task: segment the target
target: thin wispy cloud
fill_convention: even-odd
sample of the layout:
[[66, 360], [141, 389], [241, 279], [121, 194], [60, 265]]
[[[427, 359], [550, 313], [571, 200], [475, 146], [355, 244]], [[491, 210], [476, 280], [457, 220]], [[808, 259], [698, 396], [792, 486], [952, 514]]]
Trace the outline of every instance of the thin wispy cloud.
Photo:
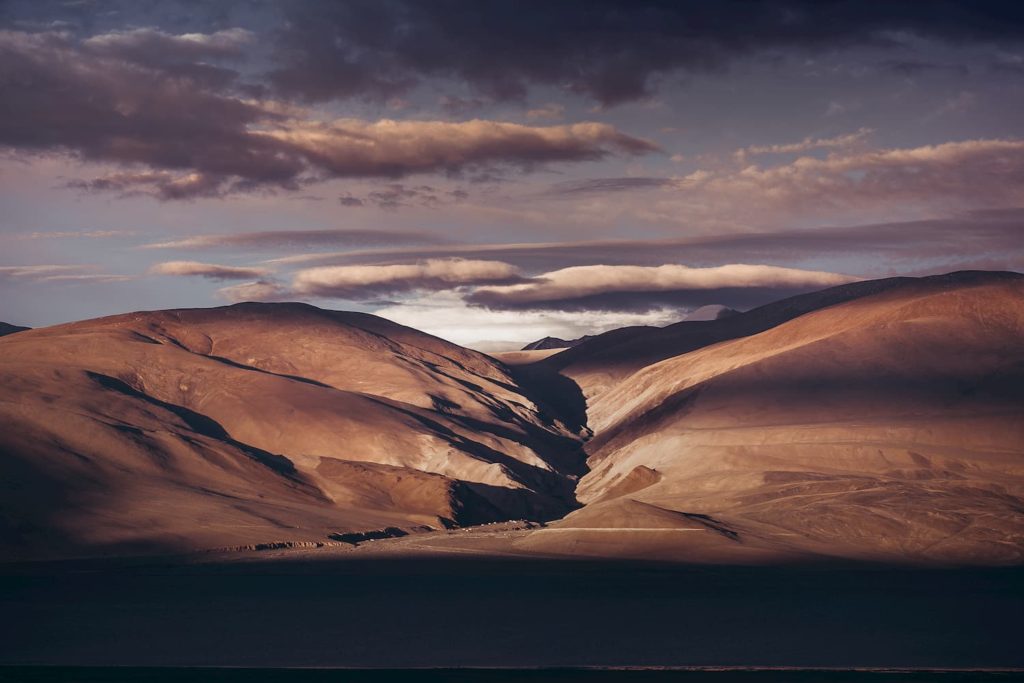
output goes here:
[[406, 231], [331, 229], [315, 230], [285, 230], [229, 233], [201, 235], [143, 245], [145, 249], [209, 250], [220, 249], [273, 250], [307, 249], [314, 247], [342, 247], [361, 248], [388, 245], [436, 245], [444, 239], [429, 233]]
[[61, 230], [59, 231], [36, 231], [25, 233], [17, 233], [10, 236], [16, 239], [31, 240], [53, 240], [76, 239], [114, 239], [137, 236], [138, 232], [127, 230]]
[[862, 143], [875, 130], [867, 128], [863, 128], [855, 132], [826, 138], [806, 138], [799, 142], [792, 143], [765, 145], [752, 145], [736, 152], [738, 156], [768, 154], [796, 154], [821, 149], [839, 149], [851, 147]]
[[0, 280], [36, 282], [80, 282], [84, 283], [93, 282], [97, 283], [120, 282], [132, 280], [135, 276], [107, 273], [98, 265], [67, 265], [41, 264], [39, 265], [9, 266], [0, 266]]
[[359, 196], [347, 192], [339, 197], [339, 202], [342, 206], [351, 208], [372, 206], [381, 209], [393, 211], [402, 208], [416, 207], [423, 208], [437, 208], [465, 201], [470, 195], [463, 189], [445, 190], [428, 185], [407, 185], [399, 183], [391, 183]]
[[265, 277], [270, 275], [272, 271], [264, 268], [241, 267], [190, 261], [170, 261], [157, 264], [151, 267], [147, 273], [154, 275], [160, 275], [194, 277], [201, 277], [213, 280], [246, 280]]
[[[746, 165], [739, 169], [699, 170], [685, 176], [678, 189], [681, 194], [700, 196], [712, 206], [737, 207], [740, 215], [748, 216], [756, 212], [820, 213], [827, 209], [879, 209], [896, 203], [918, 202], [945, 207], [949, 210], [990, 206], [1012, 206], [1024, 204], [1024, 139], [977, 139], [908, 148], [893, 148], [832, 153], [825, 158], [802, 157], [792, 162], [772, 166]], [[728, 207], [720, 214], [730, 215]]]
[[586, 195], [603, 195], [614, 193], [669, 188], [675, 186], [679, 181], [672, 178], [650, 177], [623, 177], [619, 178], [598, 178], [568, 181], [553, 184], [543, 192], [542, 196], [561, 198], [569, 198]]

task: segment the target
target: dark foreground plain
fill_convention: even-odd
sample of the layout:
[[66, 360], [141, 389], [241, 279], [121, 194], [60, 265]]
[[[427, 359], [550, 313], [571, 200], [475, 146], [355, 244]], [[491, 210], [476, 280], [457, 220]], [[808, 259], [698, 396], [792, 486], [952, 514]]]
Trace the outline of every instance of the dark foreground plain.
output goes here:
[[[1024, 669], [1024, 648], [1020, 647], [1020, 618], [1024, 611], [1024, 570], [1017, 568], [899, 569], [864, 566], [745, 567], [693, 566], [631, 562], [477, 558], [311, 559], [191, 564], [165, 559], [10, 564], [0, 569], [0, 600], [5, 632], [0, 640], [0, 664], [120, 667], [327, 667], [439, 668], [660, 667], [806, 667], [832, 669]], [[192, 679], [170, 670], [136, 679], [119, 667], [106, 679], [56, 669], [4, 670], [1, 680], [280, 680], [267, 671], [249, 679], [228, 671]], [[971, 678], [918, 678], [873, 672], [824, 678], [733, 671], [709, 680], [888, 680], [975, 680]], [[673, 672], [697, 681], [707, 672]], [[544, 671], [523, 672], [530, 680], [544, 680]], [[517, 672], [504, 672], [505, 680], [516, 680]]]
[[296, 669], [85, 667], [0, 667], [0, 682], [5, 683], [115, 683], [145, 681], [152, 683], [207, 681], [214, 683], [288, 683], [295, 681], [317, 683], [360, 682], [377, 683], [412, 680], [424, 683], [478, 683], [482, 681], [503, 683], [561, 681], [596, 683], [610, 682], [667, 683], [678, 681], [685, 683], [866, 683], [874, 682], [897, 683], [923, 682], [946, 683], [969, 683], [973, 681], [1021, 681], [1024, 673], [1009, 671], [938, 671], [794, 669], [673, 669], [669, 670], [603, 669], [400, 669]]

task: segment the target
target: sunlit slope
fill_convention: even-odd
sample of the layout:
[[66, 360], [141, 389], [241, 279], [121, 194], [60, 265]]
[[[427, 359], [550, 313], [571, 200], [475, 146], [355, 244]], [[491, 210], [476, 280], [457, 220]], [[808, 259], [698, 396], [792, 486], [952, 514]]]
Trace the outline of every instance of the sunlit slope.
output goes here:
[[184, 549], [285, 540], [322, 540], [332, 532], [420, 524], [435, 525], [519, 517], [550, 518], [571, 509], [573, 483], [564, 472], [580, 470], [575, 440], [538, 412], [497, 363], [488, 357], [369, 315], [327, 312], [308, 306], [247, 304], [223, 308], [130, 314], [19, 333], [0, 340], [0, 447], [7, 493], [2, 497], [4, 542], [10, 553], [56, 555], [126, 547]]
[[716, 343], [759, 333], [810, 312], [868, 296], [925, 282], [938, 287], [964, 285], [972, 281], [987, 281], [1017, 277], [1013, 273], [962, 272], [920, 279], [908, 278], [891, 278], [856, 282], [788, 298], [741, 313], [736, 313], [712, 320], [686, 320], [663, 328], [649, 327], [634, 327], [617, 329], [594, 337], [545, 361], [544, 370], [559, 372], [577, 383], [586, 397], [591, 401], [633, 373], [651, 364]]
[[[588, 422], [597, 435], [587, 446], [591, 471], [581, 481], [577, 495], [588, 505], [559, 523], [564, 526], [636, 527], [636, 512], [687, 515], [677, 522], [715, 526], [720, 553], [818, 554], [851, 558], [918, 561], [1018, 562], [1024, 559], [1024, 278], [1012, 274], [966, 274], [900, 282], [871, 294], [809, 312], [766, 331], [668, 358], [637, 371], [589, 403]], [[604, 538], [599, 553], [623, 553], [642, 538], [637, 533]], [[681, 558], [691, 553], [681, 535], [646, 552]], [[571, 550], [570, 537], [560, 534], [561, 548]]]

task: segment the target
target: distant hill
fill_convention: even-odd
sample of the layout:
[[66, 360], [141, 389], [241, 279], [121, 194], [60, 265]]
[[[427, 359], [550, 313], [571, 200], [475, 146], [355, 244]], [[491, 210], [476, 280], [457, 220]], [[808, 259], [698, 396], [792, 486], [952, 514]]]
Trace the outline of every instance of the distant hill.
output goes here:
[[572, 340], [566, 340], [549, 336], [525, 345], [521, 350], [526, 351], [546, 350], [568, 348], [576, 346], [592, 338], [591, 334]]
[[707, 305], [696, 309], [685, 316], [682, 321], [704, 321], [715, 320], [729, 317], [738, 313], [736, 310], [722, 305]]
[[[522, 347], [521, 351], [531, 351], [572, 348], [601, 335], [586, 335], [575, 339], [567, 340], [549, 336], [530, 343]], [[739, 312], [735, 310], [721, 305], [708, 305], [696, 309], [685, 316], [682, 321], [709, 321], [727, 318]]]
[[0, 321], [0, 337], [31, 329], [32, 328], [27, 327], [19, 326]]

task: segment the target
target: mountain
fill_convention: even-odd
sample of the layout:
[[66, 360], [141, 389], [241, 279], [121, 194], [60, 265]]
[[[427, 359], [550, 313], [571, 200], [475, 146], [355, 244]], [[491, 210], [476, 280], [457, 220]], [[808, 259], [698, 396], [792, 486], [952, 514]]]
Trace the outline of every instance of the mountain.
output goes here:
[[[597, 337], [594, 335], [586, 335], [575, 339], [567, 340], [555, 337], [545, 337], [530, 343], [522, 347], [521, 351], [533, 351], [572, 348]], [[729, 317], [739, 312], [735, 310], [721, 305], [707, 305], [694, 310], [685, 316], [684, 321], [710, 321]], [[658, 329], [656, 328], [643, 328], [647, 329]]]
[[837, 560], [939, 564], [1024, 564], [1024, 275], [964, 271], [943, 276], [865, 281], [802, 295], [726, 317], [614, 330], [563, 350], [525, 351], [489, 356], [368, 314], [327, 311], [303, 304], [242, 304], [220, 308], [141, 312], [21, 332], [0, 338], [0, 554], [7, 559], [178, 552], [375, 537], [517, 519], [548, 521], [540, 530], [431, 536], [408, 547], [450, 552], [642, 559], [731, 564]]
[[530, 343], [521, 348], [522, 351], [529, 351], [546, 350], [568, 348], [576, 346], [592, 338], [589, 334], [585, 336], [571, 340], [566, 340], [554, 337], [546, 337]]
[[0, 337], [23, 331], [30, 329], [31, 328], [20, 326], [14, 325], [4, 322], [0, 321]]
[[1019, 274], [982, 271], [969, 271], [925, 278], [893, 278], [856, 282], [781, 300], [745, 312], [707, 321], [684, 321], [661, 328], [644, 326], [620, 328], [600, 335], [545, 360], [544, 365], [532, 371], [541, 374], [560, 374], [575, 381], [588, 399], [592, 399], [628, 376], [648, 365], [713, 344], [759, 333], [810, 312], [893, 289], [912, 287], [923, 281], [938, 287], [966, 286], [975, 281], [1019, 279]]
[[[790, 299], [711, 323], [683, 323], [664, 329], [610, 333], [541, 362], [545, 364], [575, 354], [563, 371], [589, 386], [588, 425], [596, 435], [587, 445], [589, 470], [576, 491], [584, 506], [556, 524], [568, 532], [532, 540], [529, 547], [544, 552], [749, 561], [764, 557], [831, 556], [874, 561], [1016, 563], [1024, 561], [1024, 276], [1007, 273], [957, 273], [946, 276], [858, 283]], [[619, 534], [573, 531], [590, 527], [623, 529]], [[668, 532], [704, 528], [700, 536]]]
[[135, 313], [28, 331], [0, 339], [0, 477], [7, 491], [0, 498], [0, 538], [5, 555], [42, 556], [155, 550], [172, 551], [276, 541], [324, 540], [329, 534], [421, 525], [441, 526], [517, 518], [550, 519], [574, 507], [573, 478], [583, 472], [578, 437], [543, 413], [515, 384], [505, 368], [492, 358], [368, 314], [324, 311], [304, 304], [248, 304], [220, 308]]

